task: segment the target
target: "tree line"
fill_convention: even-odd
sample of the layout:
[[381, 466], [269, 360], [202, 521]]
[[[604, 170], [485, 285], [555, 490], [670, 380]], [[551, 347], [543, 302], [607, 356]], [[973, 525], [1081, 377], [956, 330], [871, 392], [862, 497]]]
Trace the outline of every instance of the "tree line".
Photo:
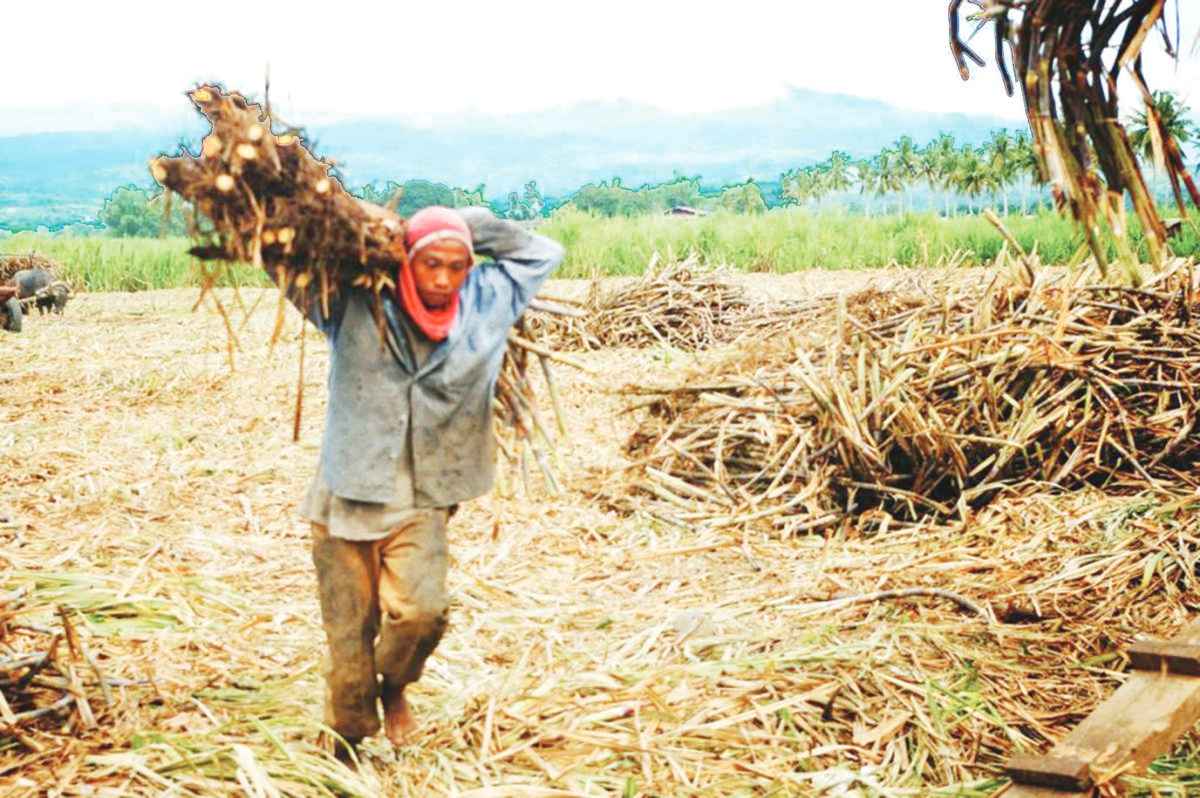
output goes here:
[[[564, 197], [545, 197], [536, 179], [502, 197], [489, 198], [484, 183], [468, 189], [422, 179], [375, 182], [350, 190], [364, 200], [394, 207], [404, 217], [432, 204], [453, 207], [488, 205], [500, 217], [527, 221], [545, 217], [564, 207], [608, 217], [659, 213], [681, 206], [757, 215], [773, 207], [799, 206], [821, 209], [831, 197], [866, 214], [911, 212], [917, 209], [918, 193], [923, 191], [923, 208], [947, 215], [978, 212], [985, 201], [1008, 214], [1014, 207], [1026, 213], [1047, 198], [1040, 188], [1037, 158], [1028, 132], [996, 129], [983, 144], [960, 143], [946, 132], [922, 146], [905, 134], [873, 156], [857, 159], [838, 149], [822, 162], [785, 171], [774, 181], [748, 181], [713, 188], [704, 186], [701, 176], [674, 175], [670, 181], [633, 188], [624, 185], [619, 177], [591, 183]], [[120, 236], [182, 235], [187, 231], [186, 210], [179, 201], [169, 208], [163, 196], [134, 185], [117, 188], [105, 201], [98, 217], [110, 234]], [[1170, 92], [1156, 92], [1153, 99], [1167, 129], [1183, 146], [1200, 140], [1200, 126], [1190, 120], [1188, 107]], [[1154, 139], [1144, 110], [1126, 122], [1131, 141], [1149, 163], [1154, 159]]]
[[[859, 193], [865, 214], [871, 215], [876, 205], [898, 213], [914, 210], [914, 189], [919, 187], [941, 197], [945, 216], [953, 216], [964, 198], [969, 212], [977, 212], [985, 199], [1008, 215], [1014, 189], [1018, 192], [1020, 211], [1030, 211], [1030, 200], [1039, 204], [1044, 193], [1035, 190], [1040, 181], [1037, 155], [1028, 132], [997, 129], [982, 145], [958, 144], [953, 136], [944, 132], [922, 147], [909, 136], [903, 136], [874, 156], [856, 160], [844, 151], [836, 151], [821, 163], [787, 171], [780, 177], [782, 205], [819, 205], [828, 194]], [[1189, 109], [1171, 92], [1155, 92], [1154, 99], [1166, 129], [1183, 145], [1200, 140], [1200, 127], [1189, 119]], [[1130, 119], [1126, 126], [1132, 143], [1147, 162], [1154, 162], [1154, 139], [1144, 110]]]

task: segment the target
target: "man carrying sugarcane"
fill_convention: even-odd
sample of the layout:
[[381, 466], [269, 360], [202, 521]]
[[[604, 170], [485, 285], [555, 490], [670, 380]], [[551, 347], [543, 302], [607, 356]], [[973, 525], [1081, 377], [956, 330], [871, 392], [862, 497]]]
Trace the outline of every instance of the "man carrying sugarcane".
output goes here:
[[[408, 222], [394, 290], [382, 298], [385, 340], [381, 341], [373, 294], [366, 288], [344, 286], [326, 303], [291, 289], [288, 296], [329, 338], [331, 350], [328, 409], [318, 472], [303, 503], [303, 514], [311, 523], [322, 618], [327, 637], [325, 721], [348, 745], [334, 744], [336, 755], [345, 762], [360, 741], [380, 730], [377, 701], [382, 700], [385, 733], [399, 745], [415, 726], [404, 691], [416, 680], [447, 627], [447, 522], [459, 503], [486, 493], [492, 487], [495, 464], [491, 401], [511, 328], [564, 254], [561, 245], [479, 208], [455, 210], [437, 207], [419, 211]], [[367, 205], [368, 212], [382, 218], [383, 210]], [[476, 254], [493, 259], [476, 266]]]

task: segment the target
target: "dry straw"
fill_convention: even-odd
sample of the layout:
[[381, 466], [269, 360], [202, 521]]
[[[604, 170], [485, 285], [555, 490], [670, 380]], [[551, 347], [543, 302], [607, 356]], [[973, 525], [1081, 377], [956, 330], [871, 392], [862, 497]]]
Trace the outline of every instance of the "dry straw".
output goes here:
[[[562, 495], [494, 496], [462, 508], [452, 528], [451, 628], [413, 697], [422, 728], [411, 744], [395, 751], [369, 740], [357, 774], [318, 751], [321, 633], [306, 530], [294, 511], [315, 466], [328, 348], [312, 330], [306, 386], [314, 397], [297, 446], [281, 424], [301, 340], [291, 331], [270, 351], [271, 312], [249, 318], [236, 372], [226, 366], [220, 315], [188, 315], [194, 291], [83, 296], [65, 317], [34, 324], [0, 350], [0, 368], [8, 377], [0, 413], [4, 503], [0, 513], [0, 687], [15, 717], [0, 723], [0, 785], [11, 795], [392, 795], [527, 796], [853, 794], [985, 796], [1001, 785], [997, 766], [1010, 751], [1045, 746], [1090, 710], [1121, 678], [1120, 648], [1136, 634], [1170, 635], [1200, 603], [1195, 574], [1200, 554], [1200, 502], [1179, 483], [1120, 497], [1087, 486], [1073, 493], [1003, 494], [964, 521], [856, 519], [826, 536], [745, 535], [607, 512], [584, 497], [595, 488], [590, 469], [621, 467], [621, 444], [639, 422], [616, 392], [629, 374], [655, 369], [664, 381], [678, 377], [653, 350], [602, 350], [578, 355], [598, 376], [565, 370], [557, 390], [570, 432], [560, 447]], [[1138, 783], [1167, 794], [1190, 784], [1186, 769]], [[531, 366], [531, 390], [545, 402], [549, 389]], [[48, 662], [20, 691], [14, 688], [44, 658]], [[79, 643], [77, 656], [66, 641], [68, 625]]]

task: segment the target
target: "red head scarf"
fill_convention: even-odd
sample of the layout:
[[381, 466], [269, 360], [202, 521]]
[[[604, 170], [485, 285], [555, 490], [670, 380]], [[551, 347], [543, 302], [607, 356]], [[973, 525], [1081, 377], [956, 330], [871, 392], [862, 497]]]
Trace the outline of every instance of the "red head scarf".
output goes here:
[[457, 316], [459, 305], [459, 296], [455, 294], [446, 308], [438, 310], [427, 309], [417, 291], [411, 262], [423, 248], [437, 241], [454, 240], [464, 244], [469, 254], [473, 251], [470, 230], [459, 214], [449, 208], [434, 206], [417, 211], [408, 221], [405, 242], [408, 257], [403, 261], [399, 270], [396, 292], [398, 301], [412, 320], [428, 338], [434, 341], [444, 340], [448, 335]]

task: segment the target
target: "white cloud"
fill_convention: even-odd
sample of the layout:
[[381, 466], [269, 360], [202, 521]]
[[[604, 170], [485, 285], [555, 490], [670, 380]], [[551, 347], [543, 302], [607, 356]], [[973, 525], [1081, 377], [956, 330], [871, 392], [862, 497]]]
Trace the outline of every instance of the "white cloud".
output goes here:
[[[434, 115], [470, 109], [497, 112], [548, 108], [591, 99], [629, 99], [678, 110], [713, 110], [763, 102], [794, 86], [882, 99], [900, 107], [1022, 117], [1021, 101], [1004, 97], [995, 69], [979, 70], [966, 85], [959, 78], [946, 46], [945, 0], [876, 0], [836, 4], [743, 0], [736, 3], [671, 0], [608, 0], [602, 3], [525, 0], [443, 3], [329, 1], [318, 3], [211, 0], [201, 3], [162, 3], [134, 0], [118, 3], [70, 2], [20, 2], [5, 8], [6, 39], [0, 50], [0, 132], [120, 126], [133, 120], [187, 114], [183, 90], [199, 80], [216, 79], [245, 91], [260, 92], [266, 65], [270, 63], [273, 102], [290, 118], [304, 123], [339, 115], [410, 115], [430, 120]], [[1193, 94], [1200, 83], [1200, 58], [1192, 56], [1177, 70], [1159, 56], [1149, 66], [1157, 85]]]

